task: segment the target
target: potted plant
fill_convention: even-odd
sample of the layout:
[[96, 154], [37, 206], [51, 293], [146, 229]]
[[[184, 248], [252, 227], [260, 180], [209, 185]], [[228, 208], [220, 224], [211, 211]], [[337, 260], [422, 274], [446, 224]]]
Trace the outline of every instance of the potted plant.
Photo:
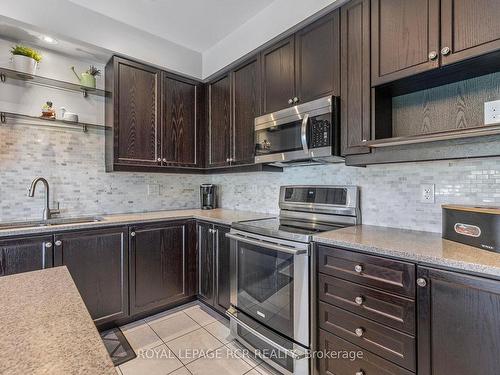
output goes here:
[[79, 81], [80, 85], [84, 87], [92, 88], [96, 88], [96, 77], [101, 75], [101, 71], [94, 66], [92, 64], [87, 70], [79, 75], [76, 73], [74, 65], [71, 69], [72, 70]]
[[35, 74], [38, 63], [41, 61], [42, 57], [40, 53], [33, 49], [22, 45], [17, 45], [12, 47], [11, 51], [12, 57], [13, 69], [17, 71], [31, 75]]

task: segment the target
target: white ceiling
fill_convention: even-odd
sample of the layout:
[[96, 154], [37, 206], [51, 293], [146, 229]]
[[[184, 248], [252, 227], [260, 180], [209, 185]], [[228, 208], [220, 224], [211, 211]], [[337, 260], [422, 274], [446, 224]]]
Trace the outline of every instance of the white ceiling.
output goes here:
[[273, 2], [275, 0], [103, 0], [69, 0], [74, 3], [114, 19], [199, 52], [204, 52]]

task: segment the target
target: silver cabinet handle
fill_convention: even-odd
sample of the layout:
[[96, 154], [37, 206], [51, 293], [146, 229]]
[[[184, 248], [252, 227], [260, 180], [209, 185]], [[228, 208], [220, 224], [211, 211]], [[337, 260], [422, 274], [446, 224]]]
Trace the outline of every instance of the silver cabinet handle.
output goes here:
[[430, 60], [434, 61], [435, 60], [438, 58], [438, 53], [435, 51], [431, 51], [428, 56]]
[[237, 241], [253, 245], [260, 246], [264, 248], [273, 250], [290, 254], [295, 255], [307, 254], [309, 250], [303, 249], [296, 249], [287, 247], [280, 245], [262, 241], [255, 239], [248, 238], [230, 233], [226, 233], [226, 237]]
[[168, 161], [166, 160], [168, 159], [164, 158], [161, 160], [165, 163]]
[[445, 56], [449, 55], [451, 51], [452, 50], [448, 47], [443, 47], [441, 50], [441, 54]]
[[53, 245], [52, 242], [49, 242], [45, 243], [45, 248], [52, 248]]
[[364, 298], [361, 296], [357, 296], [355, 299], [355, 303], [358, 305], [362, 305], [364, 301]]
[[226, 315], [232, 320], [233, 320], [240, 326], [258, 338], [295, 360], [299, 360], [307, 358], [307, 353], [301, 351], [297, 349], [290, 350], [275, 342], [270, 339], [266, 336], [251, 327], [242, 321], [236, 316], [237, 312], [232, 306], [226, 311]]
[[362, 370], [358, 371], [354, 374], [357, 375], [365, 375], [365, 372]]
[[288, 104], [292, 104], [293, 103], [293, 99], [290, 98], [288, 101]]
[[423, 278], [418, 278], [416, 281], [416, 282], [419, 287], [426, 287], [427, 285], [427, 281]]
[[136, 235], [136, 231], [135, 233], [134, 231], [130, 233], [131, 238], [132, 237], [135, 237]]
[[62, 241], [60, 240], [56, 240], [55, 243], [56, 246], [61, 246], [62, 245]]
[[363, 266], [358, 264], [358, 266], [357, 264], [354, 268], [355, 272], [360, 273], [364, 272], [363, 271]]
[[157, 161], [160, 162], [163, 160], [160, 158], [158, 158]]
[[299, 101], [298, 97], [294, 97], [293, 99], [293, 103], [297, 103]]
[[362, 328], [356, 328], [355, 331], [355, 335], [358, 337], [362, 337], [364, 333], [364, 329]]

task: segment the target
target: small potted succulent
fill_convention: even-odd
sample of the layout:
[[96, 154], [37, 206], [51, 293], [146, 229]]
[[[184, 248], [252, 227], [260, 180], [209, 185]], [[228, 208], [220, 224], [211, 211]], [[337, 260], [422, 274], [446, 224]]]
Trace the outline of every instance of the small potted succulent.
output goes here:
[[41, 61], [42, 57], [40, 53], [33, 49], [22, 45], [17, 45], [12, 47], [11, 51], [12, 57], [13, 69], [19, 72], [25, 73], [29, 75], [34, 75], [36, 71], [39, 62]]
[[87, 70], [88, 71], [82, 72], [79, 76], [77, 72], [76, 74], [75, 67], [73, 66], [71, 67], [71, 71], [72, 70], [79, 81], [79, 84], [84, 87], [92, 88], [96, 88], [96, 76], [100, 76], [101, 72], [100, 70], [95, 67], [96, 66], [91, 65]]

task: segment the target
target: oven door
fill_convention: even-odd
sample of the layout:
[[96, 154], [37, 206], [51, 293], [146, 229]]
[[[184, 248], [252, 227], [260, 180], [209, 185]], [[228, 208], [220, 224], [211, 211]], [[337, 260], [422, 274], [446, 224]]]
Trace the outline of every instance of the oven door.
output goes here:
[[284, 240], [252, 234], [236, 230], [232, 230], [227, 236], [231, 239], [231, 259], [232, 265], [231, 286], [231, 305], [256, 321], [283, 336], [309, 348], [309, 244]]

